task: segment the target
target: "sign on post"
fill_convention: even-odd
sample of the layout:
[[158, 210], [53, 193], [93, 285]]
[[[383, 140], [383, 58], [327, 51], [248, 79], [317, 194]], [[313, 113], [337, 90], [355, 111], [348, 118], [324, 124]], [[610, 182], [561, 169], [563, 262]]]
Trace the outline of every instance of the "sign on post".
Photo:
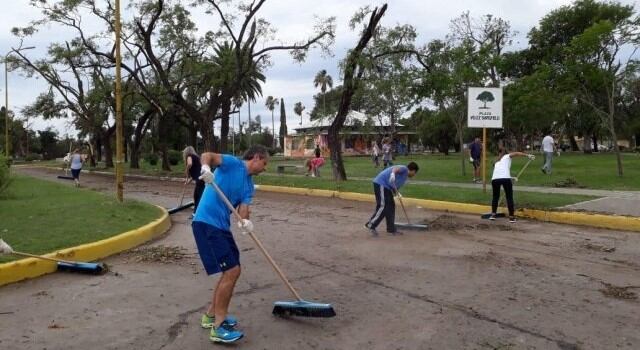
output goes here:
[[503, 123], [502, 105], [503, 99], [502, 88], [484, 88], [470, 87], [468, 90], [468, 127], [473, 128], [503, 128]]

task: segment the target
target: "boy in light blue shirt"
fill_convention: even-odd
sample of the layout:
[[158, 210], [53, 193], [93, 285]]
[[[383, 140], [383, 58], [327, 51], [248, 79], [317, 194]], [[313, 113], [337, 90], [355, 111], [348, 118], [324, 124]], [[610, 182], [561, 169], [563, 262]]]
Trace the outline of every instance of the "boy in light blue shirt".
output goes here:
[[413, 177], [419, 169], [418, 165], [414, 162], [410, 162], [407, 166], [398, 165], [387, 168], [379, 173], [373, 180], [374, 193], [376, 198], [376, 208], [372, 216], [365, 226], [374, 237], [378, 235], [376, 229], [382, 220], [386, 218], [386, 224], [387, 232], [393, 234], [402, 234], [395, 228], [395, 209], [394, 194], [399, 195], [398, 189], [403, 186], [408, 179]]

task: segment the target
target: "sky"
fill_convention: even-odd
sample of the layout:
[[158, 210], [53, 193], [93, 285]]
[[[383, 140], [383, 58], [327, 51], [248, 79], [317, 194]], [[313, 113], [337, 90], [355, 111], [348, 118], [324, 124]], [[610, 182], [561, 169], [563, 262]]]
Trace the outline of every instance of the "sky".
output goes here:
[[[347, 50], [355, 46], [359, 33], [349, 30], [348, 23], [352, 15], [362, 6], [380, 6], [384, 2], [356, 0], [267, 0], [258, 15], [268, 20], [277, 31], [277, 38], [285, 44], [302, 40], [311, 35], [314, 16], [325, 17], [336, 16], [336, 38], [332, 57], [323, 57], [319, 51], [311, 51], [305, 63], [296, 63], [285, 53], [274, 54], [272, 58], [273, 65], [265, 72], [267, 80], [263, 87], [263, 97], [258, 99], [251, 107], [252, 119], [260, 113], [264, 126], [271, 128], [271, 113], [263, 106], [267, 95], [285, 99], [287, 123], [290, 130], [300, 123], [300, 119], [293, 111], [294, 104], [299, 101], [305, 105], [304, 121], [308, 121], [307, 113], [313, 109], [313, 95], [320, 91], [313, 86], [313, 79], [319, 70], [326, 69], [333, 79], [335, 85], [340, 85], [339, 61], [344, 58]], [[387, 0], [388, 9], [381, 21], [382, 26], [393, 26], [397, 24], [409, 24], [415, 27], [418, 34], [416, 42], [419, 46], [435, 39], [443, 39], [449, 31], [450, 21], [466, 11], [476, 18], [486, 14], [492, 14], [510, 22], [512, 29], [517, 32], [511, 49], [526, 48], [527, 41], [526, 34], [545, 14], [558, 7], [569, 4], [571, 0], [459, 0], [453, 1], [431, 0]], [[29, 0], [3, 0], [3, 9], [0, 13], [0, 55], [4, 55], [21, 42], [11, 34], [11, 28], [26, 26], [31, 21], [39, 18], [39, 11], [29, 5]], [[48, 90], [47, 84], [40, 79], [28, 78], [17, 72], [9, 72], [9, 108], [16, 112], [19, 119], [21, 108], [33, 102], [39, 94]], [[55, 26], [51, 26], [24, 41], [23, 47], [32, 46], [37, 48], [24, 52], [32, 59], [42, 58], [51, 42], [61, 42], [70, 37], [71, 32]], [[64, 120], [38, 120], [29, 123], [32, 128], [38, 130], [53, 126], [62, 135], [76, 136], [76, 130]], [[190, 9], [199, 32], [218, 29], [216, 20], [201, 7]], [[247, 105], [240, 112], [241, 121], [247, 121]], [[90, 31], [95, 24], [87, 20], [83, 25]], [[279, 127], [279, 106], [276, 110], [276, 131]], [[635, 4], [635, 0], [621, 0], [621, 4]], [[1, 96], [5, 93], [4, 84], [0, 84]], [[121, 0], [124, 9], [130, 0]], [[1, 74], [4, 83], [4, 68]], [[184, 0], [185, 5], [192, 0]]]

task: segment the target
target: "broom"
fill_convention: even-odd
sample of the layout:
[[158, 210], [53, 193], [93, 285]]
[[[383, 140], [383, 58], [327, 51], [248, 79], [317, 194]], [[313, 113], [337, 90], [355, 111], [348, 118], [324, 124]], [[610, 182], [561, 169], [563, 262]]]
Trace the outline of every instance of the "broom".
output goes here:
[[[515, 178], [512, 178], [512, 181], [517, 181], [524, 171], [526, 169], [533, 159], [529, 159], [525, 164], [521, 170], [520, 170]], [[482, 214], [481, 217], [483, 219], [488, 219], [490, 218], [492, 214], [490, 213], [485, 213], [487, 214]], [[503, 213], [496, 213], [495, 217], [498, 218], [505, 217], [507, 216]], [[502, 206], [500, 205], [503, 201], [504, 198], [501, 194], [500, 199], [500, 201], [498, 205], [498, 207]]]
[[187, 203], [183, 205], [183, 202], [186, 189], [187, 182], [185, 182], [183, 186], [182, 195], [181, 193], [180, 201], [179, 205], [176, 207], [168, 209], [168, 214], [173, 214], [182, 210], [190, 207], [194, 205], [193, 201]]
[[[276, 301], [272, 312], [274, 315], [285, 316], [289, 315], [293, 316], [314, 317], [334, 317], [336, 314], [331, 304], [310, 302], [303, 300], [299, 294], [290, 283], [281, 270], [252, 231], [247, 232], [259, 248], [287, 287], [297, 300], [295, 301]], [[242, 218], [230, 202], [225, 195], [215, 183], [210, 183], [213, 187], [230, 211], [233, 213], [237, 220], [242, 220]]]
[[407, 221], [407, 224], [399, 223], [395, 223], [396, 226], [399, 226], [404, 228], [413, 229], [428, 229], [428, 225], [417, 224], [413, 224], [411, 223], [409, 218], [402, 200], [402, 196], [398, 190], [398, 189], [394, 187], [396, 193]]
[[47, 257], [16, 251], [12, 249], [12, 247], [0, 238], [0, 254], [10, 254], [41, 259], [56, 262], [58, 270], [62, 271], [77, 272], [91, 274], [101, 274], [107, 272], [107, 266], [101, 263], [97, 263], [76, 262]]

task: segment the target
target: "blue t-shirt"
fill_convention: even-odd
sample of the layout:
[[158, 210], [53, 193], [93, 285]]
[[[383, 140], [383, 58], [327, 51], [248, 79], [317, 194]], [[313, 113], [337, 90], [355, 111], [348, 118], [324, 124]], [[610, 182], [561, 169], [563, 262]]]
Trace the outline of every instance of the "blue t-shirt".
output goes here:
[[477, 160], [481, 158], [482, 151], [482, 147], [480, 143], [472, 142], [469, 146], [470, 154], [472, 158]]
[[[241, 204], [250, 205], [255, 191], [253, 180], [246, 167], [245, 162], [231, 155], [222, 155], [222, 163], [214, 170], [214, 181], [235, 207]], [[207, 185], [204, 191], [193, 220], [203, 222], [223, 230], [230, 231], [230, 219], [231, 213], [228, 209], [223, 201], [215, 190], [211, 185]]]
[[395, 166], [389, 167], [382, 171], [374, 178], [373, 182], [393, 191], [394, 187], [389, 182], [389, 178], [392, 171], [396, 168], [400, 168], [400, 170], [395, 176], [395, 185], [397, 189], [403, 186], [408, 178], [408, 173], [409, 171], [407, 167], [402, 165]]

